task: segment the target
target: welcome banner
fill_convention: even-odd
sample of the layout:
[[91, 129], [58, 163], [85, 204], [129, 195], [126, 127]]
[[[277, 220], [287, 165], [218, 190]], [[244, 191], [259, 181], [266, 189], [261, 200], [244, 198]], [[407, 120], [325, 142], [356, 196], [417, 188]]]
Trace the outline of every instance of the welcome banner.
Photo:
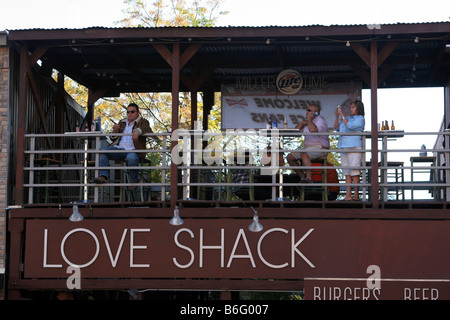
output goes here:
[[253, 89], [249, 88], [245, 89], [239, 88], [233, 85], [224, 85], [221, 90], [222, 96], [222, 129], [265, 129], [268, 123], [273, 123], [275, 118], [278, 124], [278, 128], [282, 128], [285, 118], [288, 128], [293, 128], [299, 123], [305, 120], [306, 110], [310, 104], [318, 105], [321, 109], [321, 115], [327, 122], [329, 129], [334, 123], [336, 106], [340, 105], [345, 112], [349, 114], [351, 102], [360, 99], [362, 87], [361, 83], [340, 83], [338, 84], [326, 84], [321, 88], [308, 89], [300, 90], [298, 94], [289, 96], [281, 94], [275, 89]]

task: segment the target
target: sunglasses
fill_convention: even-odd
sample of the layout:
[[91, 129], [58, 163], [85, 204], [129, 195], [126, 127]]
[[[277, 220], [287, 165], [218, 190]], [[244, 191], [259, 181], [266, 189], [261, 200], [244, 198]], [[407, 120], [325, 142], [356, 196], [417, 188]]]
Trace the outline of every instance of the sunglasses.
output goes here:
[[127, 113], [136, 113], [136, 111], [134, 110], [130, 110], [132, 111], [127, 111]]

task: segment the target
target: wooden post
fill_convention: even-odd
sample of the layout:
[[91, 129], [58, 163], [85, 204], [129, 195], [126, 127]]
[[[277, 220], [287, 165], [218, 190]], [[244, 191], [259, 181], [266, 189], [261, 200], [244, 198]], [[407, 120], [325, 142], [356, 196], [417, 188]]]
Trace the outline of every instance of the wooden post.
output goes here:
[[[180, 71], [180, 46], [177, 42], [173, 45], [172, 62], [172, 125], [171, 123], [172, 135], [178, 128], [179, 102], [179, 93]], [[175, 208], [177, 202], [178, 196], [177, 184], [178, 180], [178, 167], [176, 163], [172, 159], [171, 166], [171, 208]], [[171, 150], [175, 149], [178, 141], [171, 141]]]
[[371, 70], [371, 124], [372, 138], [371, 142], [372, 156], [371, 164], [372, 168], [372, 192], [373, 208], [378, 210], [379, 206], [379, 195], [378, 188], [379, 190], [378, 171], [378, 119], [377, 114], [378, 110], [377, 103], [378, 72], [378, 57], [377, 42], [372, 40], [371, 45], [370, 64]]
[[21, 275], [23, 266], [23, 255], [22, 253], [23, 241], [24, 219], [16, 219], [9, 219], [9, 224], [8, 228], [10, 233], [10, 252], [9, 275], [8, 296], [8, 300], [18, 300], [21, 298], [21, 294], [20, 290], [14, 288], [21, 279]]
[[22, 46], [20, 54], [20, 68], [19, 83], [20, 89], [19, 93], [17, 133], [17, 143], [16, 166], [14, 198], [14, 203], [18, 205], [23, 204], [24, 198], [24, 192], [23, 188], [24, 180], [24, 172], [25, 156], [24, 152], [26, 123], [27, 113], [27, 107], [28, 83], [27, 79], [28, 65], [28, 49], [26, 46]]

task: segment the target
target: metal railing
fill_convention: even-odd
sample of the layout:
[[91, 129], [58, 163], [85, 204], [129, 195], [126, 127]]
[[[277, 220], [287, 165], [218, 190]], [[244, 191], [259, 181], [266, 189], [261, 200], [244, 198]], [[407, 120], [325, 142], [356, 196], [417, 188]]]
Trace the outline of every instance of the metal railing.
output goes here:
[[[446, 182], [450, 178], [449, 149], [434, 148], [425, 150], [413, 148], [389, 148], [390, 140], [413, 136], [441, 136], [448, 146], [450, 132], [422, 132], [378, 131], [378, 151], [375, 157], [370, 147], [372, 136], [371, 132], [352, 134], [341, 134], [336, 132], [303, 134], [294, 130], [237, 130], [213, 133], [202, 131], [180, 130], [174, 135], [167, 133], [147, 134], [149, 138], [156, 136], [162, 137], [161, 142], [144, 151], [131, 151], [145, 153], [148, 160], [135, 167], [129, 167], [121, 163], [110, 163], [109, 169], [116, 178], [100, 185], [92, 182], [93, 178], [98, 176], [100, 154], [107, 152], [124, 152], [100, 150], [109, 136], [116, 135], [97, 132], [88, 132], [57, 134], [27, 134], [25, 175], [27, 179], [23, 185], [28, 195], [28, 204], [41, 203], [82, 201], [103, 202], [134, 202], [165, 201], [177, 193], [171, 192], [171, 161], [175, 162], [180, 173], [176, 186], [180, 189], [177, 200], [231, 201], [239, 199], [235, 190], [240, 187], [249, 192], [249, 200], [254, 200], [254, 191], [265, 190], [271, 196], [259, 200], [272, 201], [300, 201], [299, 194], [308, 193], [312, 186], [316, 189], [338, 187], [342, 194], [349, 184], [345, 183], [341, 172], [344, 168], [361, 170], [361, 180], [359, 184], [361, 201], [371, 201], [375, 194], [383, 201], [417, 199], [416, 193], [421, 190], [427, 192], [430, 199], [448, 201], [450, 187]], [[277, 160], [277, 151], [286, 154], [299, 151], [301, 135], [329, 135], [331, 140], [336, 141], [338, 135], [357, 135], [365, 137], [362, 148], [363, 160], [360, 167], [344, 167], [340, 165], [340, 153], [353, 150], [335, 148], [333, 142], [328, 157], [331, 165], [306, 167], [302, 166], [278, 165], [268, 166], [263, 161], [267, 146], [270, 146], [272, 164]], [[316, 170], [336, 170], [340, 180], [335, 182], [320, 181], [313, 184], [303, 183], [290, 179], [297, 174], [286, 174], [297, 168]], [[140, 169], [140, 180], [135, 191], [128, 190], [130, 183], [126, 177], [129, 169]], [[44, 149], [39, 140], [49, 138], [60, 141], [61, 149]], [[373, 191], [371, 159], [377, 159], [378, 190]], [[249, 173], [245, 183], [233, 181], [232, 173], [237, 170]], [[264, 181], [254, 180], [263, 169], [273, 170]], [[413, 179], [423, 171], [427, 172], [429, 179]], [[391, 157], [399, 153], [403, 161], [392, 161]], [[419, 152], [432, 153], [432, 157], [419, 157]], [[247, 153], [251, 156], [250, 161], [238, 156]], [[171, 146], [177, 141], [174, 151]]]

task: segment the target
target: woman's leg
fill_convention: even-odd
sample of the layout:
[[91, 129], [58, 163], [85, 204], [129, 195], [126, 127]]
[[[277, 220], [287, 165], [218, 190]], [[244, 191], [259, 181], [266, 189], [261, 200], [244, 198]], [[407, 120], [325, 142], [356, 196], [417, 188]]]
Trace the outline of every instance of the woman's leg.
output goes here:
[[352, 182], [352, 177], [349, 175], [347, 175], [345, 176], [346, 180], [346, 185], [347, 183], [346, 190], [346, 198], [345, 196], [344, 200], [352, 200], [352, 194], [351, 189], [352, 191], [352, 186], [350, 185]]
[[352, 183], [354, 186], [354, 194], [352, 198], [355, 200], [359, 200], [359, 188], [360, 176], [358, 175], [354, 175], [356, 176], [351, 176]]

